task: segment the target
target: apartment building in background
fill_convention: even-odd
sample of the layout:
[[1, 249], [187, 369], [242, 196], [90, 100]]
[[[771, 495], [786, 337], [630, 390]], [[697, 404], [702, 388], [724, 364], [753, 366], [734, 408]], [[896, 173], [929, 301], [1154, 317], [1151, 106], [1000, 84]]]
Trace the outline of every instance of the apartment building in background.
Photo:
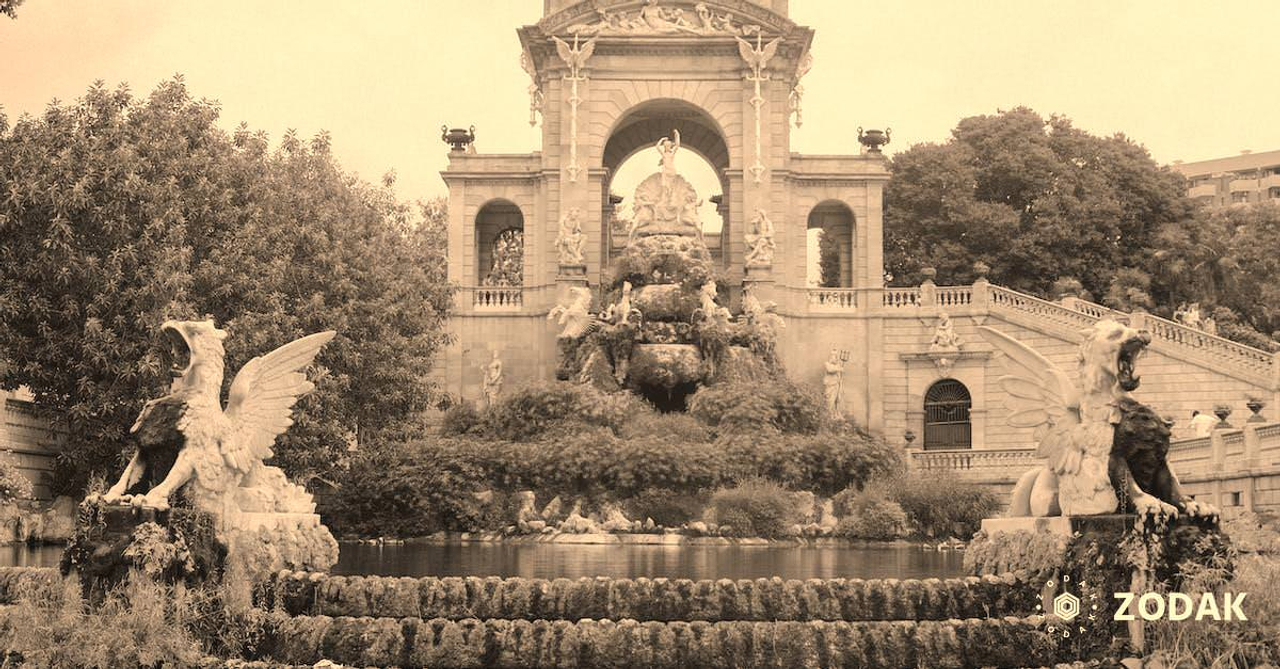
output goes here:
[[1177, 162], [1171, 167], [1188, 178], [1188, 197], [1212, 206], [1255, 203], [1270, 201], [1280, 203], [1280, 150], [1261, 152], [1243, 152], [1236, 156], [1193, 162]]

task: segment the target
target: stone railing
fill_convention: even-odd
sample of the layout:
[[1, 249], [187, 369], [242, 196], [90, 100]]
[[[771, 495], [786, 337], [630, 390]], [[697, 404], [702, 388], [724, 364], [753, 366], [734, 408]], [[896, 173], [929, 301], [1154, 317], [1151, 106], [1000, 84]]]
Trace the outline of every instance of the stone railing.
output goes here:
[[1038, 298], [1003, 287], [993, 285], [988, 288], [988, 296], [991, 305], [998, 309], [1026, 313], [1075, 329], [1087, 327], [1096, 322], [1097, 318], [1083, 312], [1069, 308], [1057, 303]]
[[1188, 491], [1199, 498], [1224, 507], [1239, 505], [1251, 510], [1276, 507], [1276, 500], [1254, 500], [1259, 489], [1250, 481], [1273, 480], [1280, 475], [1280, 423], [1256, 422], [1246, 424], [1241, 428], [1217, 428], [1207, 437], [1176, 440], [1171, 442], [1168, 457], [1170, 467], [1183, 483], [1190, 486]]
[[816, 311], [849, 311], [856, 310], [858, 306], [858, 290], [851, 288], [809, 288], [808, 293], [808, 303], [811, 310]]
[[473, 296], [472, 306], [478, 311], [519, 311], [523, 305], [523, 287], [501, 286], [503, 287], [475, 287], [471, 289]]
[[889, 308], [914, 307], [920, 306], [920, 288], [911, 287], [909, 288], [887, 288], [883, 290], [882, 306]]
[[966, 307], [973, 304], [974, 289], [970, 286], [940, 286], [935, 288], [935, 304], [942, 308], [955, 308]]
[[1268, 377], [1272, 374], [1275, 363], [1275, 357], [1272, 353], [1241, 344], [1162, 318], [1146, 314], [1134, 314], [1131, 323], [1136, 327], [1144, 328], [1151, 332], [1153, 339], [1193, 350], [1218, 362], [1229, 364], [1250, 372]]
[[908, 465], [914, 471], [942, 471], [957, 474], [976, 481], [992, 483], [1011, 482], [1027, 471], [1043, 463], [1043, 459], [1036, 456], [1035, 449], [1007, 448], [999, 449], [925, 450], [914, 449], [908, 451]]

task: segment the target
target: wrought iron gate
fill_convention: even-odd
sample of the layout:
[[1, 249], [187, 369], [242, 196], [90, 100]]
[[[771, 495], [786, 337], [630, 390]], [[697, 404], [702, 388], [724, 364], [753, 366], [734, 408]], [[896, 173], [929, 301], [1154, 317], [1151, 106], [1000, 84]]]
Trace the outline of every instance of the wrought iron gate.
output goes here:
[[944, 379], [933, 384], [926, 393], [924, 404], [924, 446], [925, 450], [966, 449], [972, 447], [972, 440], [970, 416], [971, 397], [966, 387], [961, 383], [952, 379]]

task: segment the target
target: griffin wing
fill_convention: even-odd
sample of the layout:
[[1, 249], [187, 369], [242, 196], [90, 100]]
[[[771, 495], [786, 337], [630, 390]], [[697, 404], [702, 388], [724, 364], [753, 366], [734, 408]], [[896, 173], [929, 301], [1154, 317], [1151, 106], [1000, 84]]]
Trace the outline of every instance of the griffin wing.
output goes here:
[[293, 424], [291, 410], [297, 399], [314, 388], [301, 371], [312, 362], [322, 347], [336, 335], [332, 330], [306, 336], [280, 347], [270, 353], [250, 360], [237, 374], [231, 386], [227, 405], [224, 414], [228, 422], [228, 436], [220, 442], [222, 455], [228, 466], [246, 473], [255, 462], [271, 457], [274, 440]]
[[1049, 458], [1051, 467], [1056, 468], [1061, 460], [1068, 455], [1068, 450], [1077, 448], [1070, 437], [1070, 428], [1080, 423], [1078, 393], [1070, 377], [1052, 362], [1018, 340], [990, 327], [982, 326], [977, 329], [985, 340], [1005, 355], [1002, 359], [1006, 375], [999, 379], [1000, 386], [1007, 393], [1006, 406], [1011, 412], [1007, 420], [1011, 426], [1034, 428], [1038, 446], [1037, 455]]

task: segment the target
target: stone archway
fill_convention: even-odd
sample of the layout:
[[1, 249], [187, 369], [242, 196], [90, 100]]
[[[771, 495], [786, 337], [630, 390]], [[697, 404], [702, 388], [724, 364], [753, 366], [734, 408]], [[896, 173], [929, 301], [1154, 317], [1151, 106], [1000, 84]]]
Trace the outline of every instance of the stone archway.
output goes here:
[[924, 400], [924, 450], [951, 450], [972, 448], [972, 431], [971, 418], [972, 400], [968, 389], [963, 383], [947, 377], [936, 382], [927, 391]]
[[[695, 104], [680, 99], [664, 98], [650, 100], [636, 105], [621, 115], [609, 135], [601, 155], [601, 165], [605, 170], [602, 198], [603, 221], [610, 222], [616, 207], [633, 194], [629, 193], [613, 193], [613, 179], [622, 165], [637, 154], [654, 149], [659, 139], [672, 136], [674, 131], [679, 133], [681, 149], [690, 151], [705, 160], [715, 174], [720, 186], [720, 193], [699, 193], [700, 197], [715, 203], [722, 222], [720, 241], [731, 239], [729, 221], [729, 182], [726, 172], [730, 167], [731, 153], [724, 134], [713, 117]], [[608, 263], [621, 245], [621, 229], [606, 224], [602, 240], [602, 273], [607, 272]], [[713, 255], [726, 262], [729, 255], [713, 248]], [[653, 172], [658, 171], [657, 156], [655, 151]]]

